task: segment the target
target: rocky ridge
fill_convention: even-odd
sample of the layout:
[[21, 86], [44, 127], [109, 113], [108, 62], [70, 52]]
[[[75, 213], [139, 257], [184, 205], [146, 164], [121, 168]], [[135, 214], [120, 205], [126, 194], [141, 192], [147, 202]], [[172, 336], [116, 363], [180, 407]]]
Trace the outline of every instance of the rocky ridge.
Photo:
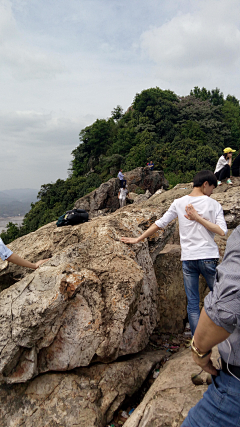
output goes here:
[[[46, 264], [33, 273], [11, 264], [0, 272], [0, 317], [0, 362], [2, 387], [0, 397], [12, 399], [12, 392], [16, 399], [11, 417], [17, 416], [17, 405], [26, 405], [21, 401], [17, 391], [35, 382], [40, 390], [44, 385], [49, 371], [62, 371], [63, 384], [72, 391], [78, 382], [69, 378], [75, 368], [90, 370], [86, 366], [96, 364], [101, 367], [101, 362], [108, 364], [123, 356], [127, 358], [145, 348], [156, 325], [163, 331], [174, 332], [183, 330], [186, 317], [186, 300], [182, 284], [179, 251], [178, 224], [175, 220], [164, 230], [160, 230], [146, 242], [131, 246], [125, 245], [119, 241], [122, 235], [137, 236], [166, 211], [174, 199], [189, 193], [192, 186], [183, 184], [169, 191], [153, 196], [143, 203], [122, 208], [111, 214], [93, 219], [87, 223], [72, 227], [56, 228], [55, 223], [51, 223], [34, 232], [13, 242], [9, 246], [13, 251], [33, 262], [41, 258], [52, 257]], [[222, 204], [230, 232], [240, 223], [240, 179], [234, 178], [233, 188], [225, 185], [216, 189], [212, 196]], [[108, 409], [112, 404], [116, 411], [120, 401], [114, 405], [109, 396], [110, 390], [105, 398], [112, 402], [90, 426], [102, 427], [108, 418]], [[15, 426], [31, 426], [22, 412], [20, 421], [16, 421]], [[217, 239], [221, 255], [224, 252], [226, 237]], [[134, 373], [128, 377], [133, 389], [139, 383]], [[57, 426], [57, 420], [44, 424], [39, 422], [38, 426]], [[0, 417], [5, 418], [8, 410], [4, 403]], [[206, 291], [206, 284], [201, 281], [202, 299]], [[70, 422], [62, 421], [64, 426], [72, 426]], [[78, 419], [75, 425], [84, 426]], [[89, 409], [87, 404], [81, 408]], [[102, 396], [99, 401], [100, 407], [102, 403]], [[40, 407], [44, 409], [44, 402]]]

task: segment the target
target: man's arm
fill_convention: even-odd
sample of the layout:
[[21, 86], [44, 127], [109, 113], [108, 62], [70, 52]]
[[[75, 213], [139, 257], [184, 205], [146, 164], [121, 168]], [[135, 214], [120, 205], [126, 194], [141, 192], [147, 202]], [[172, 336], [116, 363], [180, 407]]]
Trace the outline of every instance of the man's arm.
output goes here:
[[228, 157], [229, 161], [228, 164], [231, 168], [232, 160], [232, 153], [228, 153], [227, 159]]
[[201, 217], [197, 212], [194, 207], [190, 204], [186, 206], [185, 211], [186, 209], [186, 213], [185, 217], [189, 220], [194, 220], [201, 224], [208, 230], [212, 232], [221, 236], [225, 236], [225, 232], [221, 229], [219, 225], [213, 223]]
[[136, 238], [132, 238], [124, 237], [121, 238], [121, 241], [125, 243], [129, 243], [134, 244], [139, 242], [152, 235], [157, 231], [159, 230], [159, 228], [156, 224], [152, 224], [143, 234]]
[[7, 258], [8, 261], [13, 263], [17, 265], [32, 269], [36, 269], [41, 265], [47, 261], [48, 261], [48, 259], [37, 261], [39, 262], [33, 263], [32, 263], [24, 259], [17, 255], [18, 254], [13, 253], [12, 255]]
[[[229, 337], [230, 333], [225, 330], [224, 328], [217, 325], [212, 321], [206, 313], [204, 307], [201, 312], [201, 313], [197, 327], [194, 336], [194, 344], [198, 349], [200, 353], [205, 354], [210, 350], [216, 345], [220, 343]], [[203, 358], [198, 357], [195, 353], [192, 353], [194, 361], [204, 370], [209, 373], [213, 375], [217, 375], [217, 369], [213, 366], [211, 358], [211, 353], [207, 356]]]
[[136, 238], [132, 238], [124, 237], [121, 238], [121, 241], [125, 243], [129, 243], [133, 244], [137, 243], [146, 238], [149, 237], [158, 231], [159, 229], [164, 228], [168, 225], [167, 224], [177, 217], [177, 213], [174, 201], [168, 210], [163, 216], [160, 220], [158, 220], [147, 229], [143, 234]]

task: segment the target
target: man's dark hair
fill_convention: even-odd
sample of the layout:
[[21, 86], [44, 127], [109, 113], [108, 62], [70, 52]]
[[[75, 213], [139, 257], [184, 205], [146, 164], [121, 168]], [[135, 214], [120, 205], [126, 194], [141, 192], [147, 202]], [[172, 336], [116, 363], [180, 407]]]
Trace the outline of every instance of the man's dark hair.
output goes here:
[[205, 170], [198, 172], [195, 176], [193, 180], [193, 187], [200, 187], [207, 181], [209, 185], [215, 185], [213, 186], [217, 187], [217, 179], [213, 172], [208, 170]]

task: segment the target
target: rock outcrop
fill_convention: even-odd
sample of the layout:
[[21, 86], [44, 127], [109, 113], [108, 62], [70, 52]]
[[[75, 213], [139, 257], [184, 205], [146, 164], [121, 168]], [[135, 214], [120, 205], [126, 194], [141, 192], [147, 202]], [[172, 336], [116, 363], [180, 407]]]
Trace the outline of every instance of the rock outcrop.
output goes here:
[[[100, 185], [100, 187], [80, 199], [75, 202], [75, 208], [86, 210], [89, 214], [89, 217], [92, 218], [114, 212], [119, 208], [118, 192], [120, 187], [120, 182], [118, 178], [113, 178], [108, 181]], [[134, 192], [137, 189], [148, 190], [152, 196], [159, 188], [167, 189], [169, 185], [162, 171], [151, 171], [147, 168], [140, 167], [131, 171], [124, 173], [125, 178], [127, 181], [128, 188], [130, 192]]]
[[18, 426], [31, 427], [44, 427], [48, 426], [55, 427], [59, 426], [70, 427], [74, 426], [81, 427], [104, 427], [112, 418], [114, 413], [122, 403], [126, 396], [130, 396], [138, 390], [154, 365], [162, 360], [165, 351], [156, 351], [154, 352], [143, 352], [126, 361], [120, 361], [113, 364], [96, 364], [87, 368], [79, 368], [69, 373], [47, 373], [23, 384], [8, 385], [0, 384], [0, 427]]
[[[191, 382], [191, 373], [197, 373], [201, 370], [193, 361], [190, 349], [186, 350], [172, 357], [166, 364], [161, 372], [141, 403], [126, 422], [123, 427], [180, 427], [188, 412], [201, 398], [203, 394], [207, 389], [207, 384], [196, 386]], [[218, 366], [217, 361], [219, 356], [216, 346], [213, 350], [213, 354], [212, 358], [215, 366]], [[206, 380], [207, 373], [203, 373], [202, 378]]]
[[[133, 246], [123, 244], [120, 240], [121, 236], [137, 236], [150, 226], [155, 220], [164, 214], [174, 199], [190, 193], [192, 184], [183, 185], [169, 191], [155, 195], [139, 205], [132, 204], [109, 215], [98, 217], [82, 225], [57, 228], [55, 223], [51, 223], [34, 232], [22, 237], [11, 243], [9, 247], [21, 256], [34, 262], [41, 258], [52, 258], [35, 272], [10, 264], [0, 269], [0, 368], [2, 375], [2, 381], [9, 385], [3, 387], [3, 397], [8, 390], [26, 390], [27, 385], [13, 385], [17, 383], [33, 384], [27, 381], [44, 382], [49, 374], [49, 384], [69, 384], [70, 389], [79, 388], [73, 369], [82, 368], [97, 362], [109, 363], [123, 356], [134, 354], [144, 349], [156, 324], [160, 325], [162, 331], [174, 332], [182, 331], [186, 314], [186, 301], [182, 281], [178, 229], [178, 223], [175, 219], [163, 230], [158, 231], [146, 241]], [[233, 178], [233, 187], [224, 185], [214, 191], [213, 197], [222, 204], [230, 232], [240, 223], [240, 179]], [[224, 252], [226, 238], [217, 237], [221, 257]], [[71, 371], [69, 378], [67, 373], [51, 377], [50, 371]], [[207, 289], [203, 280], [201, 286], [202, 299]], [[38, 403], [26, 404], [26, 408], [31, 404], [40, 412]], [[102, 416], [102, 411], [92, 426], [97, 425]], [[40, 374], [34, 381], [30, 379]], [[54, 393], [54, 385], [49, 390]], [[74, 391], [72, 396], [80, 396]], [[21, 425], [17, 420], [15, 426]], [[54, 400], [49, 404], [54, 406]], [[86, 411], [90, 410], [86, 404]]]
[[[119, 241], [121, 235], [130, 231], [120, 220], [119, 213], [112, 216], [99, 218], [81, 226], [57, 228], [52, 224], [45, 226], [44, 234], [47, 228], [45, 247], [52, 252], [54, 257], [35, 272], [27, 275], [14, 285], [2, 291], [0, 295], [1, 316], [0, 333], [0, 368], [8, 383], [25, 381], [39, 373], [51, 370], [68, 370], [78, 366], [86, 366], [94, 361], [110, 362], [122, 355], [136, 353], [143, 349], [147, 344], [149, 335], [155, 326], [157, 317], [156, 294], [156, 280], [152, 262], [146, 242], [133, 250]], [[24, 237], [29, 243], [24, 247], [29, 251], [34, 248], [36, 233]]]

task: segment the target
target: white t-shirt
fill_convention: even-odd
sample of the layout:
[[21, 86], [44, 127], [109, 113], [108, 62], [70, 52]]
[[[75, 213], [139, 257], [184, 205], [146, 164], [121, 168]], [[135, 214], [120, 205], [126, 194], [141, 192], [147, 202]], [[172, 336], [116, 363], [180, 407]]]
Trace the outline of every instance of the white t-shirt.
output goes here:
[[179, 223], [179, 229], [181, 249], [181, 261], [214, 258], [218, 258], [219, 256], [218, 246], [214, 241], [214, 233], [208, 230], [201, 224], [193, 220], [189, 220], [184, 216], [186, 213], [185, 208], [188, 204], [192, 204], [200, 216], [213, 223], [219, 225], [226, 235], [227, 231], [227, 226], [225, 221], [222, 207], [217, 201], [205, 195], [196, 197], [187, 195], [175, 200], [174, 201], [168, 210], [161, 219], [157, 220], [155, 223], [159, 228], [164, 228], [174, 219], [178, 217]]
[[125, 187], [125, 189], [121, 188], [120, 191], [119, 199], [124, 199], [122, 200], [126, 199], [126, 194], [127, 196], [128, 191]]
[[3, 261], [4, 261], [12, 255], [13, 253], [3, 242], [1, 238], [0, 239], [0, 256]]
[[224, 156], [222, 155], [219, 159], [216, 166], [214, 173], [216, 173], [220, 171], [225, 165], [229, 163], [229, 159], [226, 160]]

